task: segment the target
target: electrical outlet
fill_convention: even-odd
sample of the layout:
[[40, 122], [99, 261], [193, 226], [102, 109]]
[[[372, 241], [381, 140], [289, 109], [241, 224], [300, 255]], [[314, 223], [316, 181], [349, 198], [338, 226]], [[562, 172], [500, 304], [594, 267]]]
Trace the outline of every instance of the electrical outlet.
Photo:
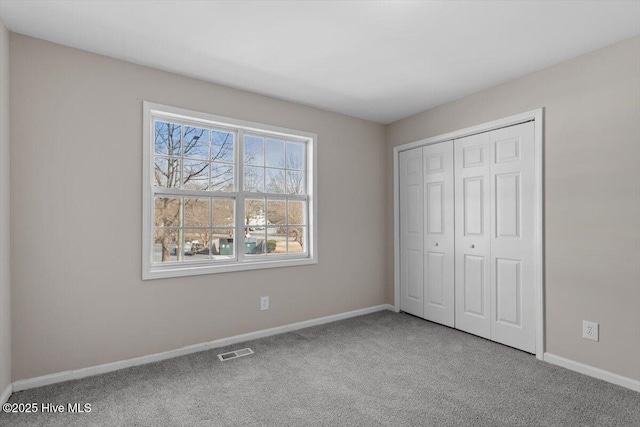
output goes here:
[[269, 308], [269, 297], [267, 296], [265, 296], [260, 298], [260, 310], [268, 310]]
[[599, 341], [599, 324], [595, 322], [591, 322], [589, 321], [583, 320], [583, 329], [582, 336], [583, 338], [595, 341]]

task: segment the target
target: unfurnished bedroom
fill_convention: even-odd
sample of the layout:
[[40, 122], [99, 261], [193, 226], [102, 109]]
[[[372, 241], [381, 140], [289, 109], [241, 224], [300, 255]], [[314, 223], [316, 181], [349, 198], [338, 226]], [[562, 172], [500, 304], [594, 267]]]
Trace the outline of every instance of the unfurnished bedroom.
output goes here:
[[640, 426], [640, 0], [476, 1], [360, 1], [0, 0], [0, 426]]

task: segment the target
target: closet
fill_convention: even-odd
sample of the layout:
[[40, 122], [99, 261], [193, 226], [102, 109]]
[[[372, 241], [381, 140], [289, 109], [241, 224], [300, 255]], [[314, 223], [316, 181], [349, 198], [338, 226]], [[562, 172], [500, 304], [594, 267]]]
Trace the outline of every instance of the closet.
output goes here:
[[535, 292], [536, 262], [536, 189], [534, 133], [534, 121], [519, 124], [459, 138], [400, 151], [398, 157], [399, 197], [398, 201], [399, 229], [400, 310], [428, 320], [452, 327], [532, 353], [536, 352], [536, 296]]

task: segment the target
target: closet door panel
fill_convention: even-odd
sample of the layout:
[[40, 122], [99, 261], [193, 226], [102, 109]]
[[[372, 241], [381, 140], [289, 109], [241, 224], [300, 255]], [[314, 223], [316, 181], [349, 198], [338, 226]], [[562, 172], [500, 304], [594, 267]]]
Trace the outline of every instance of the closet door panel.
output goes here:
[[454, 140], [455, 179], [455, 328], [487, 338], [491, 337], [490, 308], [490, 280], [491, 276], [490, 259], [490, 210], [490, 135], [485, 133]]
[[484, 273], [486, 261], [486, 257], [473, 255], [465, 254], [462, 268], [464, 273], [464, 288], [462, 293], [464, 314], [476, 316], [483, 320], [487, 314], [487, 309], [485, 305], [485, 291], [486, 285], [484, 281]]
[[497, 130], [490, 133], [491, 161], [491, 219], [491, 339], [529, 352], [535, 352], [535, 331], [534, 276], [535, 243], [534, 238], [535, 222], [534, 211], [535, 207], [534, 178], [535, 157], [534, 148], [534, 124], [530, 122]]
[[455, 241], [454, 224], [454, 179], [453, 140], [431, 145], [423, 147], [424, 165], [424, 211], [425, 215], [424, 250], [425, 285], [424, 318], [431, 321], [453, 327], [455, 318], [454, 296], [455, 278], [454, 262], [455, 258], [454, 245]]
[[420, 317], [424, 316], [424, 255], [423, 248], [424, 244], [423, 221], [424, 214], [423, 209], [423, 164], [422, 147], [402, 152], [399, 157], [400, 187], [400, 281], [400, 310]]
[[444, 309], [445, 307], [445, 303], [444, 296], [447, 291], [445, 282], [444, 271], [444, 262], [445, 254], [441, 252], [426, 251], [425, 262], [427, 272], [425, 281], [426, 287], [426, 297], [425, 318], [429, 317], [427, 313], [433, 307]]

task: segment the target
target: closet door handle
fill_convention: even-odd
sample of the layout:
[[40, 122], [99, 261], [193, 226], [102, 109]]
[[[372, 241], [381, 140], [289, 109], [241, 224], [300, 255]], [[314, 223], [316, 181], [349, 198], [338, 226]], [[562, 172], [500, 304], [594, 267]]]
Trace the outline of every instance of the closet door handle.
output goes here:
[[440, 245], [436, 242], [435, 245], [436, 246]]
[[476, 245], [472, 244], [471, 243], [470, 248], [475, 248], [475, 246]]

